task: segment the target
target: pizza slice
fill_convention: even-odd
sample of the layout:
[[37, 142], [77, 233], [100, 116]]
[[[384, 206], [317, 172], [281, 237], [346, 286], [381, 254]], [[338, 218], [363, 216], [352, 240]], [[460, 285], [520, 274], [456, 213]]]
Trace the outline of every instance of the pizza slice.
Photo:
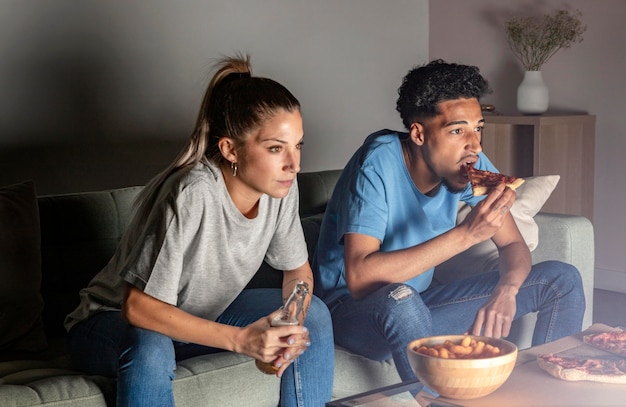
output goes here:
[[473, 165], [467, 165], [465, 166], [468, 178], [472, 188], [474, 196], [479, 196], [487, 194], [491, 189], [504, 182], [506, 186], [514, 190], [524, 183], [524, 179], [484, 170], [475, 169]]
[[554, 354], [545, 354], [538, 356], [537, 360], [539, 367], [553, 376], [563, 380], [572, 381], [591, 381], [596, 382], [626, 384], [626, 359], [615, 357], [592, 357], [588, 358], [559, 356]]
[[594, 334], [586, 335], [582, 338], [584, 342], [596, 348], [624, 357], [626, 357], [626, 331], [618, 330], [611, 331]]

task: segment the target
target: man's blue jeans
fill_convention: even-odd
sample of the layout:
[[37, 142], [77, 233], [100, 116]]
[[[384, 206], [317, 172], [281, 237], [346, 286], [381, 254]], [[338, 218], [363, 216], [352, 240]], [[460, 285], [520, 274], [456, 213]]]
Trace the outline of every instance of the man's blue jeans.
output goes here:
[[[480, 307], [486, 302], [499, 279], [498, 272], [488, 272], [470, 278], [432, 287], [421, 293], [404, 284], [389, 284], [357, 301], [347, 296], [329, 306], [333, 320], [335, 339], [337, 344], [353, 352], [374, 360], [384, 360], [392, 358], [403, 381], [416, 380], [406, 355], [406, 348], [412, 340], [427, 336], [449, 334], [463, 334], [469, 330]], [[585, 300], [580, 274], [575, 267], [561, 262], [551, 261], [535, 265], [517, 295], [515, 319], [532, 312], [538, 312], [532, 342], [533, 346], [551, 341], [581, 331], [585, 306]]]
[[[69, 333], [69, 349], [74, 362], [78, 368], [88, 373], [118, 378], [117, 406], [150, 407], [174, 405], [172, 386], [175, 374], [176, 361], [199, 355], [220, 352], [224, 350], [177, 342], [162, 334], [132, 326], [123, 320], [119, 311], [103, 311], [73, 327]], [[312, 297], [305, 324], [309, 331], [311, 346], [290, 365], [281, 377], [281, 406], [297, 407], [322, 406], [331, 399], [334, 368], [334, 346], [332, 328], [329, 311], [324, 303], [316, 297]], [[219, 318], [218, 322], [234, 326], [245, 326], [278, 309], [282, 303], [282, 291], [278, 289], [253, 289], [243, 291]]]

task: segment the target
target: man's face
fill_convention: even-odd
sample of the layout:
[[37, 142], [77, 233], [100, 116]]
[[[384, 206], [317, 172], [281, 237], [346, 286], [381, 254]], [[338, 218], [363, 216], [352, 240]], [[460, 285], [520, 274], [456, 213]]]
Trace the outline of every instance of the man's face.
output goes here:
[[476, 98], [450, 100], [439, 103], [440, 114], [424, 123], [425, 137], [422, 150], [425, 161], [434, 178], [440, 179], [452, 191], [461, 191], [467, 186], [468, 180], [467, 175], [464, 169], [465, 164], [476, 162], [478, 158], [477, 154], [482, 151], [481, 142], [481, 136], [484, 125], [484, 120], [480, 105]]

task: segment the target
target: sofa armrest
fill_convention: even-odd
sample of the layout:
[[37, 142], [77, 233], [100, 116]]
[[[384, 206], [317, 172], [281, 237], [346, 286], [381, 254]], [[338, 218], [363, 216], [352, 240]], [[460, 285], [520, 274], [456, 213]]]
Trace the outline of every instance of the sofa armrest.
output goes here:
[[574, 265], [579, 271], [583, 281], [586, 303], [586, 310], [583, 322], [583, 330], [592, 324], [593, 309], [594, 265], [595, 248], [594, 243], [594, 229], [592, 223], [584, 216], [540, 212], [534, 218], [539, 228], [539, 245], [532, 253], [533, 264], [547, 260], [559, 260]]

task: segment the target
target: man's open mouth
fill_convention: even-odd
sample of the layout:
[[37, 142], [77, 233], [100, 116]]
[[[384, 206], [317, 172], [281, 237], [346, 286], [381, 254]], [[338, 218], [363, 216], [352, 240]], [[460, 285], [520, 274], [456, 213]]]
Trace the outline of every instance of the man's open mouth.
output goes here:
[[461, 176], [465, 177], [463, 178], [468, 178], [469, 176], [469, 168], [474, 166], [475, 162], [476, 161], [470, 160], [472, 161], [467, 161], [461, 166], [460, 171]]

